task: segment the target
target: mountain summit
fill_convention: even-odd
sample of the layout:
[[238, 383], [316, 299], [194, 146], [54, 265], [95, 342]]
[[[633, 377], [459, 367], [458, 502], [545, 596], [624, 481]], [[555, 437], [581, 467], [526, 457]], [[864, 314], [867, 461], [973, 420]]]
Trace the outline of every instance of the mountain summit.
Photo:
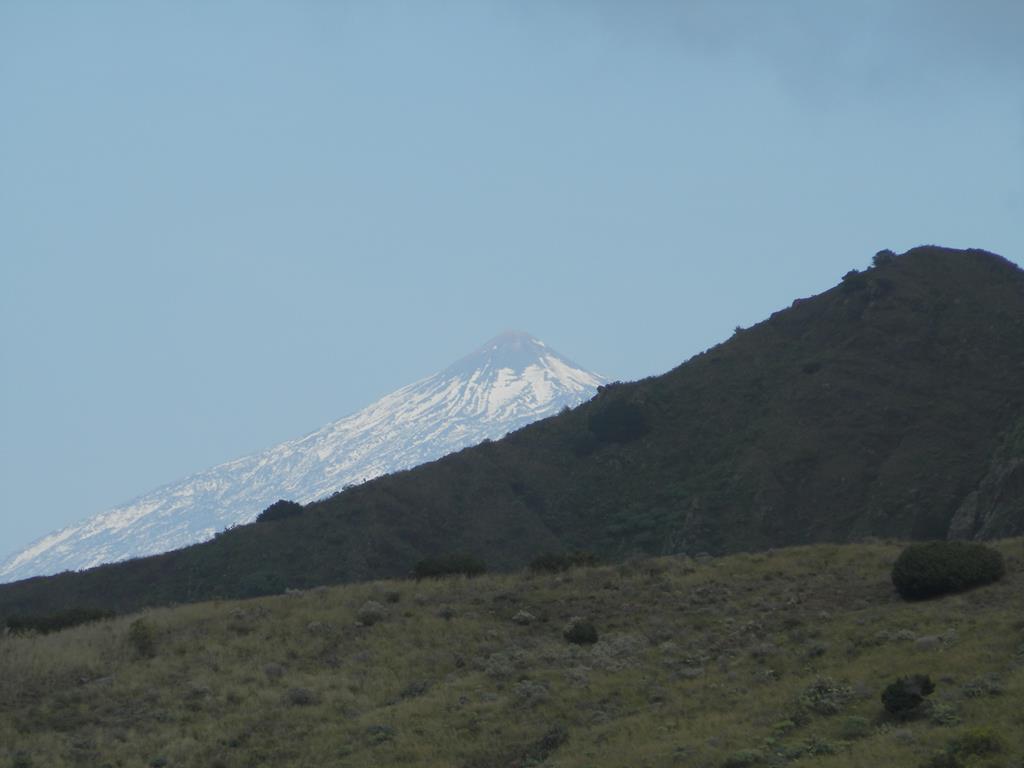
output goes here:
[[306, 503], [330, 495], [348, 485], [427, 462], [487, 439], [494, 439], [591, 398], [604, 378], [579, 367], [527, 333], [508, 331], [496, 336], [474, 352], [440, 372], [395, 391], [363, 409], [307, 435], [193, 475], [45, 537], [0, 563], [0, 581], [9, 581], [167, 551], [208, 539], [227, 526], [251, 522], [267, 505], [282, 497]]

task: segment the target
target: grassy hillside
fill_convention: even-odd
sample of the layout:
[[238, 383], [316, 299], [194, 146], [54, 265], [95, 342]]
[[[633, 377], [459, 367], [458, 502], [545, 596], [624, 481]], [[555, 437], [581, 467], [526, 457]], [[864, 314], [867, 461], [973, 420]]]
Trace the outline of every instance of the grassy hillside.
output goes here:
[[[909, 604], [898, 599], [888, 577], [900, 547], [894, 544], [818, 545], [711, 559], [674, 556], [546, 575], [521, 573], [466, 579], [366, 583], [239, 602], [216, 602], [153, 610], [41, 637], [0, 637], [0, 766], [210, 766], [436, 766], [444, 768], [654, 766], [994, 766], [1024, 766], [1024, 539], [997, 542], [1008, 563], [1003, 581], [968, 593]], [[928, 673], [937, 686], [925, 711], [905, 722], [885, 715], [879, 695], [897, 676]], [[596, 645], [574, 645], [563, 639], [563, 628], [574, 615], [590, 620], [600, 635]]]
[[145, 605], [272, 593], [322, 584], [406, 575], [420, 557], [462, 551], [481, 557], [494, 569], [518, 568], [542, 551], [584, 548], [611, 560], [636, 555], [723, 553], [822, 541], [850, 541], [869, 535], [900, 538], [999, 537], [1024, 534], [1024, 272], [992, 253], [926, 247], [899, 256], [881, 255], [870, 270], [849, 273], [835, 288], [783, 310], [660, 377], [605, 387], [590, 403], [497, 440], [407, 472], [390, 475], [309, 506], [299, 517], [232, 529], [213, 541], [168, 555], [0, 587], [0, 614], [42, 613], [75, 606], [132, 610]]

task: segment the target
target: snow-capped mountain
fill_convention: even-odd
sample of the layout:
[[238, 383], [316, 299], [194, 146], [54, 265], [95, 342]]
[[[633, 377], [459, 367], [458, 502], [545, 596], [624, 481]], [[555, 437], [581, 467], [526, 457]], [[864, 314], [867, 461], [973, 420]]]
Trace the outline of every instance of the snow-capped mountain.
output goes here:
[[524, 333], [506, 332], [442, 371], [389, 394], [364, 409], [305, 436], [198, 473], [47, 536], [0, 563], [0, 581], [10, 581], [164, 552], [211, 538], [217, 532], [231, 525], [251, 522], [267, 506], [281, 497], [305, 503], [328, 495], [350, 484], [420, 464], [487, 439], [492, 439], [591, 398], [605, 378], [579, 368], [540, 341]]

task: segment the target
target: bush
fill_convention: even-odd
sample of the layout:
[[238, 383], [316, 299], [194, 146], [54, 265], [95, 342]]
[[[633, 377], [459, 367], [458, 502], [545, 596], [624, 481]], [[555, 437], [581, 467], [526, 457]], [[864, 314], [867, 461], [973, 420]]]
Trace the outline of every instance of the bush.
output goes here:
[[965, 731], [950, 741], [948, 748], [948, 753], [958, 761], [971, 757], [1000, 753], [1003, 749], [1003, 740], [992, 728], [981, 728], [973, 728]]
[[371, 626], [380, 622], [386, 618], [387, 614], [386, 610], [382, 604], [372, 600], [367, 600], [359, 609], [356, 616], [357, 620], [365, 626]]
[[243, 575], [239, 580], [237, 597], [249, 598], [280, 594], [286, 590], [286, 584], [282, 577], [276, 573], [268, 571], [257, 571]]
[[934, 690], [934, 685], [927, 675], [917, 674], [900, 678], [885, 688], [881, 696], [882, 701], [886, 711], [892, 715], [902, 719], [908, 719], [918, 713], [919, 708], [925, 697], [931, 694]]
[[563, 631], [563, 636], [568, 642], [579, 645], [590, 645], [598, 642], [598, 634], [594, 625], [577, 617], [573, 617], [569, 622]]
[[1005, 566], [1001, 553], [980, 543], [957, 541], [936, 541], [911, 545], [903, 550], [893, 567], [891, 579], [899, 594], [906, 599], [922, 599], [959, 591], [997, 581], [1005, 574]]
[[473, 556], [462, 554], [451, 554], [438, 557], [423, 559], [416, 563], [414, 570], [414, 575], [417, 580], [425, 578], [434, 578], [457, 575], [474, 576], [480, 575], [486, 572], [486, 566], [484, 562]]
[[990, 728], [973, 728], [962, 733], [948, 743], [946, 750], [935, 755], [929, 760], [922, 764], [922, 768], [964, 768], [969, 765], [977, 765], [971, 758], [999, 754], [1004, 750], [1004, 744], [1002, 738]]
[[873, 257], [872, 262], [874, 267], [882, 267], [892, 263], [896, 259], [896, 255], [891, 249], [884, 249], [877, 252]]
[[799, 704], [806, 709], [822, 715], [834, 715], [843, 709], [853, 697], [852, 688], [848, 685], [834, 681], [830, 678], [823, 677], [818, 679], [802, 692], [799, 698]]
[[727, 757], [722, 764], [722, 768], [748, 768], [763, 763], [765, 759], [765, 755], [761, 750], [753, 749], [744, 749], [736, 752]]
[[155, 656], [155, 634], [150, 624], [143, 619], [137, 619], [129, 626], [128, 637], [128, 643], [139, 658], [151, 658]]
[[642, 409], [636, 403], [628, 402], [622, 399], [616, 399], [602, 407], [590, 416], [588, 420], [588, 427], [598, 440], [606, 442], [626, 443], [644, 436], [650, 429]]
[[6, 626], [12, 633], [37, 632], [41, 634], [47, 634], [83, 624], [108, 619], [115, 617], [115, 612], [104, 610], [75, 608], [43, 616], [11, 616], [6, 621]]
[[564, 572], [572, 568], [596, 565], [598, 561], [597, 556], [590, 552], [582, 551], [575, 551], [568, 553], [545, 553], [538, 556], [529, 563], [529, 570], [535, 573], [557, 573]]
[[279, 520], [297, 516], [302, 514], [304, 510], [303, 506], [296, 502], [282, 499], [272, 504], [268, 507], [257, 517], [256, 522], [265, 522]]
[[872, 726], [870, 722], [867, 718], [860, 716], [852, 716], [845, 718], [840, 727], [840, 737], [844, 739], [849, 740], [864, 738], [870, 735], [872, 731]]

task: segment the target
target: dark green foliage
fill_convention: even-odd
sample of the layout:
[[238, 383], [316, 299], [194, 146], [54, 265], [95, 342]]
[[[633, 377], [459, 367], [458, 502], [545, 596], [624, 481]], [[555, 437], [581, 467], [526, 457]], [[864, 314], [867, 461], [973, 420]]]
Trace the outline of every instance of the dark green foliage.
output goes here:
[[920, 706], [926, 697], [934, 691], [934, 685], [927, 675], [917, 674], [900, 678], [885, 688], [881, 696], [884, 707], [889, 714], [901, 719], [908, 719], [918, 714]]
[[892, 583], [905, 599], [922, 599], [955, 592], [997, 581], [1005, 574], [1005, 567], [1002, 555], [997, 551], [980, 543], [957, 541], [935, 541], [907, 546], [900, 555], [892, 569]]
[[437, 557], [424, 559], [417, 562], [413, 572], [416, 579], [431, 578], [459, 575], [472, 576], [480, 575], [486, 572], [486, 564], [478, 558], [465, 554], [449, 554]]
[[129, 645], [139, 658], [153, 658], [156, 654], [156, 644], [155, 633], [151, 625], [145, 619], [136, 619], [129, 627], [127, 638]]
[[965, 768], [969, 765], [978, 764], [971, 758], [978, 757], [983, 757], [1000, 754], [1004, 749], [1004, 742], [1000, 735], [991, 728], [981, 727], [969, 729], [963, 732], [949, 742], [945, 751], [937, 754], [923, 764], [920, 768]]
[[282, 499], [277, 501], [269, 506], [257, 517], [256, 522], [265, 522], [285, 519], [303, 514], [304, 506], [296, 502]]
[[277, 573], [261, 570], [257, 570], [244, 575], [240, 580], [236, 595], [243, 598], [258, 597], [283, 593], [286, 587], [284, 579]]
[[840, 726], [839, 734], [842, 739], [850, 740], [864, 738], [870, 735], [872, 731], [872, 727], [871, 723], [867, 718], [860, 716], [850, 716], [845, 718]]
[[1001, 753], [1004, 748], [1003, 739], [993, 729], [984, 727], [977, 727], [966, 730], [950, 741], [948, 748], [949, 754], [959, 761], [975, 756], [980, 756]]
[[751, 768], [765, 762], [765, 756], [764, 752], [758, 749], [744, 749], [733, 753], [724, 760], [722, 764], [722, 768]]
[[[467, 449], [417, 468], [373, 480], [304, 507], [304, 513], [269, 524], [242, 525], [210, 541], [167, 554], [0, 586], [0, 620], [13, 614], [48, 614], [70, 605], [90, 605], [126, 613], [148, 605], [228, 598], [275, 590], [409, 575], [418, 561], [444, 551], [474, 552], [493, 570], [523, 569], [539, 552], [586, 549], [610, 562], [637, 552], [656, 554], [751, 551], [823, 541], [846, 541], [871, 536], [921, 541], [948, 537], [953, 516], [989, 471], [1000, 446], [1022, 444], [1004, 435], [1024, 418], [1024, 272], [1001, 258], [982, 252], [923, 247], [900, 255], [882, 268], [862, 271], [863, 289], [848, 291], [841, 286], [798, 302], [661, 376], [604, 388], [592, 401], [482, 446]], [[601, 440], [590, 425], [609, 438], [617, 436], [605, 411], [615, 401], [640, 412], [649, 429], [640, 440]], [[1011, 510], [997, 529], [982, 527], [985, 537], [1024, 534], [1024, 516]], [[981, 505], [971, 520], [985, 520]]]
[[530, 562], [529, 569], [536, 573], [556, 573], [563, 572], [575, 567], [594, 566], [599, 562], [597, 556], [590, 552], [580, 551], [575, 551], [567, 553], [545, 553], [538, 556]]
[[627, 401], [620, 397], [600, 406], [589, 418], [587, 425], [599, 442], [627, 443], [642, 437], [649, 432], [650, 428], [642, 408], [635, 403]]
[[877, 252], [874, 256], [872, 262], [874, 267], [878, 268], [892, 263], [896, 259], [896, 255], [891, 249], [884, 249]]
[[580, 645], [590, 645], [598, 642], [599, 637], [595, 626], [590, 622], [579, 620], [573, 620], [566, 628], [563, 633], [564, 638], [570, 643]]
[[98, 609], [83, 609], [79, 608], [61, 611], [53, 614], [42, 616], [12, 616], [7, 618], [5, 623], [7, 628], [13, 633], [36, 632], [42, 634], [47, 634], [83, 624], [109, 619], [115, 616], [113, 611]]
[[553, 753], [569, 741], [569, 731], [564, 726], [554, 725], [534, 741], [514, 747], [504, 749], [498, 748], [483, 754], [477, 755], [460, 764], [458, 768], [493, 768], [497, 766], [507, 766], [511, 768], [527, 768], [527, 766], [540, 766]]
[[853, 697], [853, 692], [850, 686], [827, 677], [823, 677], [818, 679], [802, 692], [799, 698], [799, 705], [812, 712], [822, 715], [834, 715], [841, 711]]

